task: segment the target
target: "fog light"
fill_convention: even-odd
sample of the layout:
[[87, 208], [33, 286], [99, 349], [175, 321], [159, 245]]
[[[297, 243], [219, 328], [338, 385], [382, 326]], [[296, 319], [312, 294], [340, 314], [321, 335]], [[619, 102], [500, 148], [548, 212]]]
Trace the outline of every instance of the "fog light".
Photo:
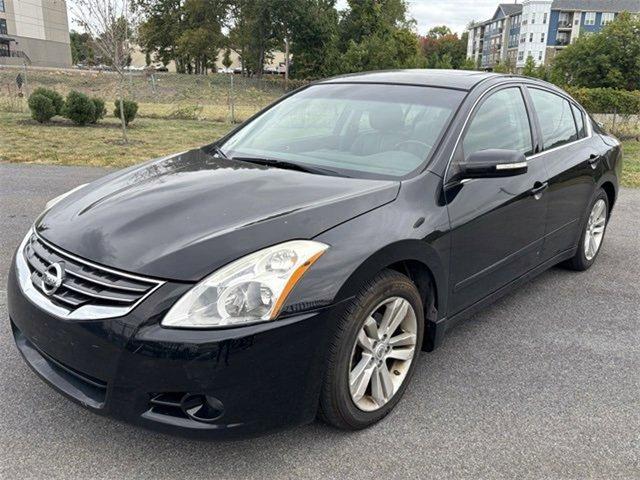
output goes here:
[[181, 401], [181, 408], [185, 415], [193, 420], [203, 422], [212, 422], [220, 418], [224, 412], [224, 407], [221, 401], [214, 397], [202, 394], [186, 394]]

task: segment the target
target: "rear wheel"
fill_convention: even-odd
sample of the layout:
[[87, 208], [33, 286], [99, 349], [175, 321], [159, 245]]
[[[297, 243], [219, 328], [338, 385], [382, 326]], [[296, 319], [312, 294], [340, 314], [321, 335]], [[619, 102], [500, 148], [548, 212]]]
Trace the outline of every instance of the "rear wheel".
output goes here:
[[354, 430], [364, 428], [378, 421], [388, 414], [399, 401], [414, 371], [424, 332], [424, 320], [422, 302], [419, 292], [409, 278], [395, 271], [385, 270], [368, 283], [350, 303], [341, 317], [337, 333], [330, 350], [330, 358], [322, 389], [319, 413], [321, 419], [339, 428]]
[[591, 203], [587, 212], [587, 216], [585, 224], [575, 256], [568, 263], [569, 267], [575, 270], [582, 271], [586, 270], [592, 266], [601, 248], [604, 238], [608, 221], [609, 206], [607, 194], [602, 190], [599, 190]]

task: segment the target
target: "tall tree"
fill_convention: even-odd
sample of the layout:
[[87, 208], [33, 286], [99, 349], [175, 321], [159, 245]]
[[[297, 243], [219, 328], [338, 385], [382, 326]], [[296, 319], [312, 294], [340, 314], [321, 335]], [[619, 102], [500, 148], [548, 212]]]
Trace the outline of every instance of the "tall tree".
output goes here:
[[552, 76], [555, 81], [581, 87], [608, 87], [632, 90], [640, 89], [640, 17], [624, 12], [617, 16], [614, 22], [610, 23], [599, 33], [579, 36], [576, 42], [568, 46], [555, 57]]
[[419, 55], [419, 47], [418, 38], [414, 31], [415, 21], [407, 16], [407, 3], [403, 0], [349, 0], [350, 9], [342, 13], [342, 19], [340, 23], [341, 39], [341, 46], [344, 53], [341, 64], [342, 71], [347, 72], [393, 68], [406, 68], [417, 67], [423, 64]]
[[421, 49], [422, 54], [426, 59], [428, 68], [442, 68], [443, 64], [450, 65], [448, 68], [460, 69], [465, 63], [466, 57], [467, 38], [466, 34], [460, 39], [457, 34], [453, 34], [446, 26], [439, 26], [432, 29], [428, 32], [426, 36], [420, 39]]
[[72, 58], [73, 64], [84, 63], [93, 64], [95, 59], [95, 53], [93, 44], [93, 40], [87, 32], [82, 33], [72, 30], [70, 33], [70, 38]]
[[337, 71], [339, 63], [339, 57], [338, 44], [339, 40], [338, 21], [338, 13], [335, 8], [335, 0], [300, 0], [293, 5], [292, 14], [292, 24], [296, 26], [291, 29], [291, 50], [294, 60], [292, 75], [298, 78], [319, 78], [331, 75]]
[[528, 55], [524, 66], [522, 71], [522, 75], [530, 77], [536, 77], [537, 71], [536, 64], [534, 59], [532, 55]]

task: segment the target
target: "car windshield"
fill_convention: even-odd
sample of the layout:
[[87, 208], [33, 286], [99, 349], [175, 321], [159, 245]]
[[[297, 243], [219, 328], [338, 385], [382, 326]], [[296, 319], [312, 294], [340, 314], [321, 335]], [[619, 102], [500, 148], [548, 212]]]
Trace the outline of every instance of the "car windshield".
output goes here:
[[278, 161], [316, 167], [327, 172], [338, 172], [347, 176], [373, 178], [403, 177], [417, 169], [427, 161], [454, 112], [464, 97], [464, 92], [449, 89], [404, 85], [337, 83], [311, 86], [283, 100], [248, 123], [221, 145], [223, 153], [228, 157], [266, 159], [274, 162]]

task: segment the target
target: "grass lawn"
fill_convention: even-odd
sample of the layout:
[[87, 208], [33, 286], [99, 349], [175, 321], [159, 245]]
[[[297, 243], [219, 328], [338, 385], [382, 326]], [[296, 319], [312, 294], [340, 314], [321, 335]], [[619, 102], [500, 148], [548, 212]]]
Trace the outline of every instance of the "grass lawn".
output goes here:
[[97, 125], [91, 126], [79, 127], [68, 121], [57, 117], [50, 123], [41, 125], [32, 120], [28, 114], [23, 114], [0, 112], [0, 160], [12, 162], [59, 164], [60, 165], [85, 165], [115, 167], [123, 167], [168, 154], [185, 150], [209, 143], [221, 136], [231, 129], [232, 125], [227, 123], [187, 120], [173, 120], [138, 118], [131, 124], [128, 132], [130, 142], [127, 146], [121, 143], [122, 134], [119, 122], [114, 118], [106, 118]]
[[640, 141], [634, 140], [631, 140], [623, 142], [623, 164], [622, 185], [627, 187], [640, 188]]
[[[232, 124], [221, 122], [138, 118], [131, 125], [129, 131], [130, 144], [126, 145], [121, 144], [121, 132], [119, 122], [114, 118], [106, 118], [96, 126], [77, 127], [67, 120], [57, 117], [50, 123], [41, 125], [32, 120], [28, 114], [0, 112], [0, 160], [13, 162], [122, 167], [206, 144], [220, 137], [232, 128]], [[640, 142], [635, 140], [623, 141], [624, 157], [624, 168], [621, 182], [623, 186], [640, 188]]]

